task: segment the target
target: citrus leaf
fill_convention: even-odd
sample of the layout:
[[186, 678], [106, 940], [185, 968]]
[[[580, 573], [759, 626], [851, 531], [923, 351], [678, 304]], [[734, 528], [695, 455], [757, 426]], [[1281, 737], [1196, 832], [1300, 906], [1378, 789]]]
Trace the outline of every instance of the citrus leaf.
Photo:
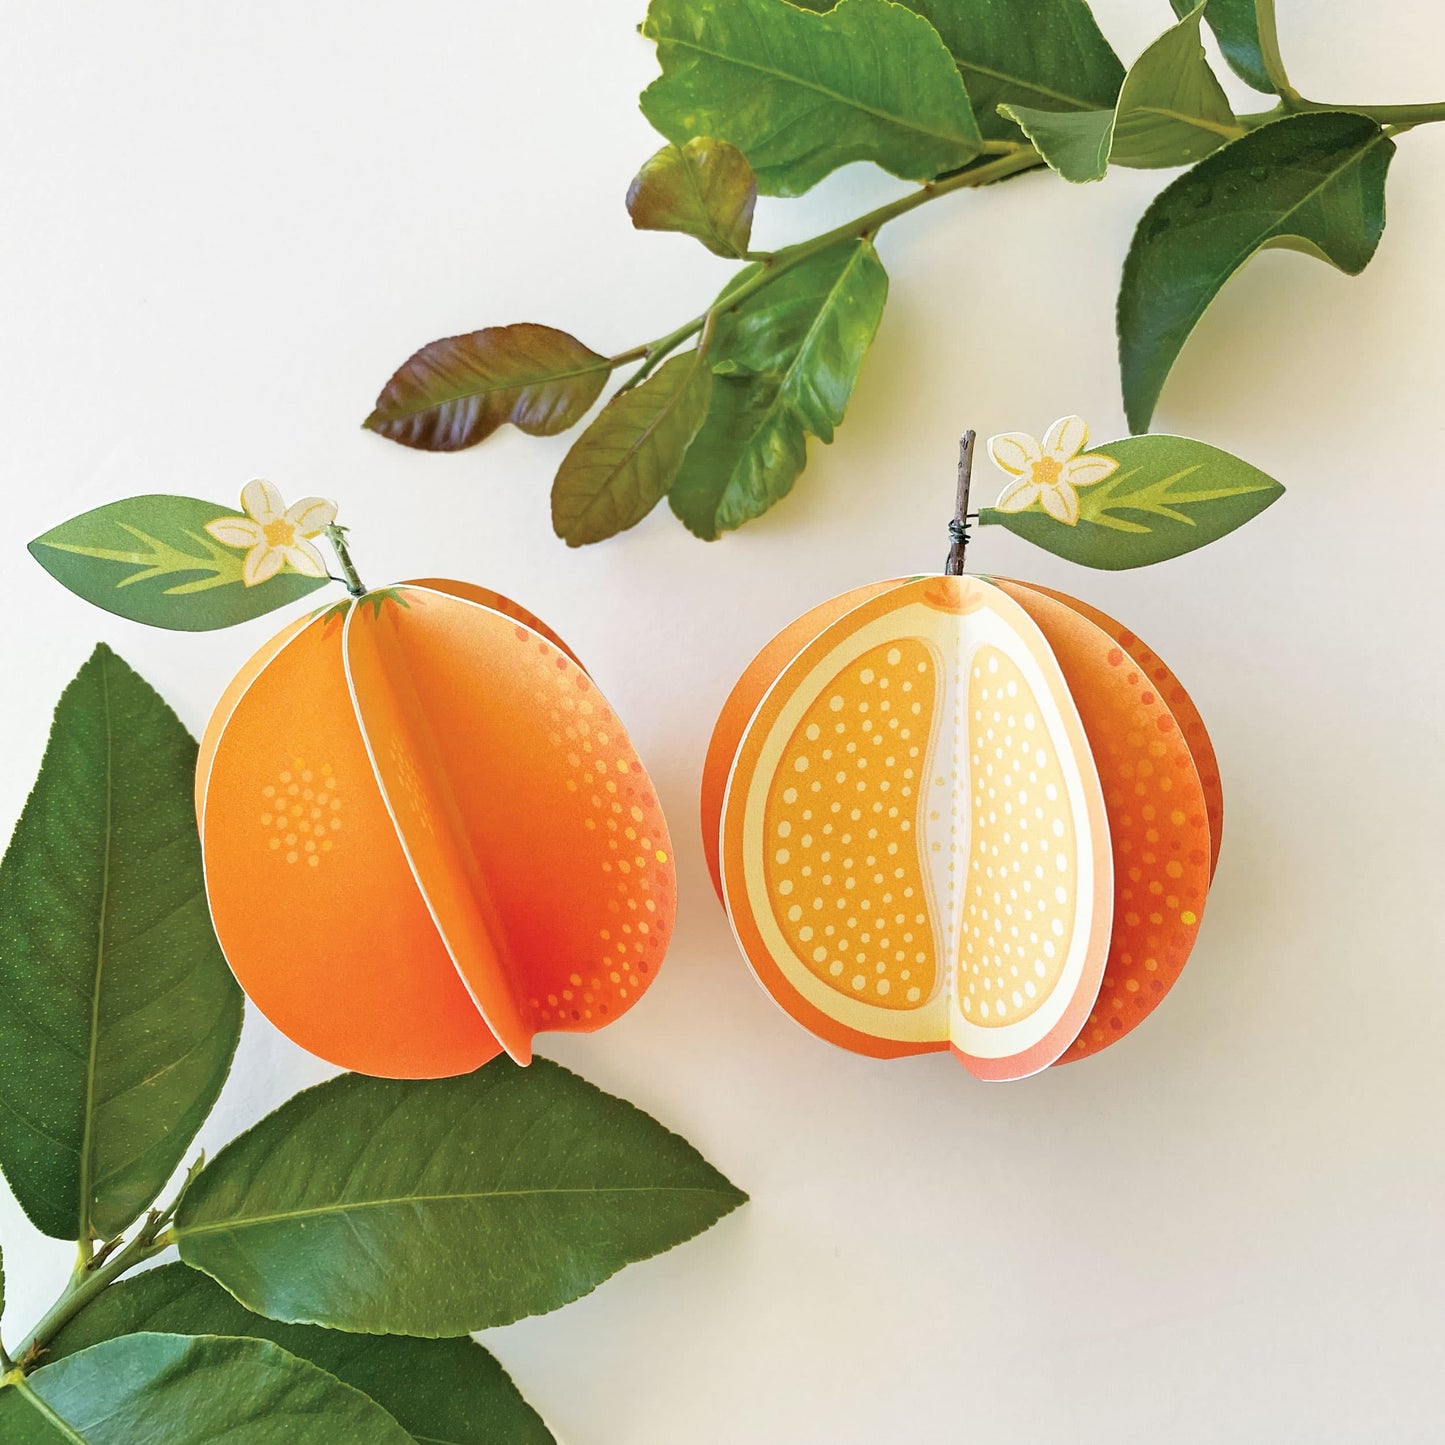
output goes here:
[[302, 1092], [224, 1149], [199, 1176], [184, 1199], [175, 1228], [182, 1259], [214, 1276], [248, 1307], [280, 1320], [323, 1324], [348, 1330], [429, 1336], [456, 1335], [548, 1311], [587, 1293], [621, 1267], [682, 1243], [744, 1202], [745, 1197], [683, 1140], [631, 1105], [542, 1058], [524, 1070], [502, 1056], [471, 1075], [417, 1083], [347, 1075]]
[[720, 257], [740, 259], [748, 250], [758, 184], [745, 155], [735, 145], [708, 137], [695, 137], [682, 146], [666, 145], [646, 162], [628, 191], [627, 207], [635, 228], [688, 233]]
[[1017, 105], [1049, 111], [1087, 111], [1112, 109], [1124, 77], [1124, 67], [1098, 27], [1085, 0], [901, 0], [906, 6], [933, 24], [964, 77], [985, 139], [1017, 139], [1017, 129], [998, 113], [999, 105]]
[[164, 701], [110, 649], [100, 644], [60, 698], [40, 773], [0, 867], [0, 1164], [22, 1207], [41, 1231], [63, 1239], [115, 1235], [151, 1203], [175, 1169], [220, 1090], [239, 1036], [243, 1002], [214, 936], [206, 903], [193, 802], [196, 744]]
[[921, 18], [889, 0], [843, 0], [823, 15], [775, 0], [651, 0], [643, 33], [656, 42], [662, 75], [641, 94], [642, 111], [655, 128], [677, 145], [701, 134], [729, 140], [748, 156], [763, 194], [800, 195], [837, 167], [866, 159], [906, 179], [925, 180], [961, 166], [980, 153], [981, 138], [962, 78], [936, 32]]
[[568, 451], [555, 477], [551, 494], [554, 532], [572, 547], [603, 540], [639, 523], [673, 484], [684, 454], [706, 415], [713, 374], [698, 350], [693, 350], [668, 360], [642, 384], [615, 396]]
[[855, 239], [823, 252], [794, 268], [736, 311], [723, 314], [712, 344], [713, 367], [719, 373], [706, 421], [689, 448], [668, 499], [675, 513], [695, 534], [709, 540], [760, 515], [788, 493], [805, 463], [807, 434], [829, 443], [844, 415], [864, 357], [876, 331], [887, 298], [888, 278], [871, 242]]
[[22, 1380], [0, 1388], [0, 1438], [11, 1445], [212, 1445], [225, 1440], [249, 1445], [312, 1445], [325, 1440], [353, 1445], [413, 1445], [412, 1437], [384, 1410], [359, 1391], [269, 1342], [251, 1339], [142, 1333], [111, 1340], [39, 1369]]
[[66, 521], [29, 543], [30, 554], [58, 581], [88, 602], [129, 620], [172, 630], [201, 631], [233, 626], [293, 603], [326, 584], [328, 579], [305, 576], [287, 568], [267, 581], [248, 587], [243, 583], [244, 548], [226, 546], [205, 532], [206, 524], [223, 519], [244, 519], [244, 513], [196, 498], [151, 493], [107, 504]]
[[172, 1262], [112, 1285], [52, 1339], [45, 1358], [51, 1363], [107, 1339], [147, 1331], [179, 1335], [227, 1335], [266, 1339], [365, 1393], [390, 1413], [420, 1445], [551, 1445], [554, 1437], [523, 1398], [498, 1361], [470, 1337], [424, 1340], [401, 1336], [357, 1334], [305, 1325], [281, 1324], [248, 1311], [209, 1277], [182, 1264]]
[[[1230, 68], [1253, 89], [1266, 94], [1277, 93], [1277, 86], [1271, 78], [1258, 29], [1255, 0], [1208, 0], [1205, 17]], [[1171, 0], [1175, 12], [1181, 16], [1193, 8], [1196, 0]], [[1280, 64], [1276, 54], [1272, 63]]]
[[531, 322], [488, 328], [432, 342], [415, 352], [388, 380], [363, 426], [393, 441], [417, 449], [447, 452], [475, 446], [508, 421], [529, 435], [548, 436], [563, 432], [578, 422], [598, 398], [613, 364], [564, 331]]
[[1151, 44], [1129, 68], [1114, 111], [1054, 112], [1007, 105], [1002, 108], [1020, 126], [1050, 166], [1068, 181], [1083, 182], [1101, 179], [1110, 163], [1133, 168], [1173, 167], [1191, 164], [1244, 134], [1198, 40], [1202, 3]]
[[1281, 246], [1308, 251], [1350, 275], [1360, 272], [1373, 256], [1385, 224], [1384, 180], [1395, 147], [1378, 124], [1363, 116], [1342, 112], [1322, 112], [1294, 116], [1266, 125], [1219, 150], [1166, 187], [1143, 214], [1123, 269], [1117, 316], [1124, 400], [1131, 429], [1146, 429], [1168, 373], [1191, 330], [1227, 279], [1263, 246]]
[[1166, 434], [1125, 438], [1093, 448], [1085, 455], [1104, 455], [1119, 461], [1118, 469], [1101, 481], [1078, 489], [1079, 519], [1074, 526], [1058, 521], [1037, 505], [1019, 513], [983, 507], [978, 517], [982, 525], [997, 524], [1036, 545], [1076, 563], [1100, 569], [1121, 570], [1161, 562], [1199, 548], [1231, 532], [1270, 506], [1285, 490], [1277, 481], [1237, 457], [1201, 442]]

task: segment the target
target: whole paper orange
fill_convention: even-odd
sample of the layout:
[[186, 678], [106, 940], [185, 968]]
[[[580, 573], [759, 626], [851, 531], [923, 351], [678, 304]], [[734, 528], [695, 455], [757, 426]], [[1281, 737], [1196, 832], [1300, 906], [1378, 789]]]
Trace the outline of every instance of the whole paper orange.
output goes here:
[[428, 579], [368, 594], [291, 625], [256, 654], [227, 689], [202, 739], [196, 786], [208, 893], [219, 940], [244, 991], [269, 1019], [301, 1046], [341, 1067], [392, 1077], [437, 1077], [472, 1070], [502, 1050], [525, 1064], [538, 1031], [593, 1031], [624, 1013], [650, 984], [666, 951], [675, 915], [675, 872], [667, 829], [653, 787], [622, 726], [570, 650], [542, 623], [507, 598], [466, 584]]
[[712, 876], [750, 966], [781, 1005], [814, 1033], [855, 1051], [886, 1057], [951, 1048], [979, 1078], [1013, 1079], [1108, 1046], [1146, 1017], [1176, 980], [1195, 939], [1217, 851], [1222, 805], [1215, 759], [1198, 713], [1167, 667], [1115, 622], [1074, 599], [1002, 579], [931, 577], [874, 584], [831, 600], [783, 630], [745, 672], [721, 712], [703, 775], [703, 834]]

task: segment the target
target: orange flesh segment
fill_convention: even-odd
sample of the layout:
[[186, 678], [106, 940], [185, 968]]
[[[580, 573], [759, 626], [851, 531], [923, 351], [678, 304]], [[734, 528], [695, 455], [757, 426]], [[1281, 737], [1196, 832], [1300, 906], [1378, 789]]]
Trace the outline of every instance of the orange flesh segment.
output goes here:
[[652, 784], [616, 716], [577, 662], [532, 630], [492, 610], [433, 590], [407, 586], [377, 608], [360, 609], [350, 631], [350, 658], [361, 714], [388, 798], [399, 817], [419, 878], [470, 989], [513, 1057], [528, 1058], [535, 1031], [587, 1032], [603, 1026], [630, 1007], [656, 974], [671, 935], [676, 893], [671, 844]]
[[920, 854], [923, 750], [937, 707], [937, 670], [930, 646], [919, 638], [904, 638], [867, 650], [842, 670], [808, 707], [784, 750], [765, 805], [766, 889], [783, 937], [814, 976], [832, 989], [888, 1009], [914, 1009], [933, 996], [937, 968], [936, 945]]
[[[1046, 642], [1010, 598], [977, 579], [932, 578], [885, 586], [818, 633], [785, 667], [744, 732], [725, 795], [722, 825], [722, 887], [738, 940], [761, 982], [797, 1020], [822, 1037], [859, 1052], [887, 1057], [951, 1046], [970, 1070], [984, 1078], [1017, 1078], [1048, 1066], [1076, 1035], [1094, 1000], [1107, 951], [1111, 874], [1103, 807], [1081, 726]], [[1049, 903], [1069, 937], [1016, 1005], [995, 979], [1034, 961], [1011, 931], [1035, 900], [995, 902], [1006, 937], [983, 944], [963, 930], [963, 879], [988, 880], [1024, 857], [1023, 830], [988, 804], [986, 784], [981, 812], [965, 790], [969, 745], [991, 742], [991, 720], [973, 721], [966, 677], [976, 662], [992, 684], [1033, 705], [1041, 735], [1028, 756], [1038, 784], [1049, 758], [1069, 787], [1055, 788], [1070, 816], [1056, 850], [1069, 847], [1066, 900]], [[850, 827], [849, 852], [823, 860], [824, 825]], [[975, 984], [969, 1016], [957, 1001], [955, 979]], [[831, 908], [836, 932], [830, 936], [807, 916], [827, 919]], [[870, 740], [886, 720], [889, 729], [877, 745]], [[1057, 815], [1046, 811], [1040, 825], [1049, 830]]]
[[1026, 609], [1049, 638], [1079, 708], [1101, 777], [1115, 858], [1114, 928], [1102, 986], [1087, 1022], [1060, 1062], [1086, 1057], [1124, 1036], [1154, 1009], [1179, 976], [1196, 937], [1210, 879], [1210, 829], [1205, 792], [1179, 725], [1152, 678], [1110, 637], [1071, 605], [1018, 583], [997, 582]]
[[373, 774], [354, 715], [341, 659], [342, 618], [335, 612], [299, 625], [281, 649], [270, 643], [242, 673], [250, 683], [224, 710], [219, 708], [207, 732], [202, 837], [209, 900], [218, 937], [240, 984], [262, 1013], [300, 1046], [341, 1067], [391, 1077], [437, 1077], [472, 1071], [498, 1052], [498, 1045], [465, 991], [412, 878]]
[[709, 873], [720, 902], [723, 896], [719, 856], [721, 819], [727, 782], [746, 730], [765, 695], [789, 663], [829, 625], [866, 600], [900, 584], [896, 581], [885, 581], [849, 591], [816, 606], [785, 627], [765, 645], [743, 671], [721, 709], [708, 747], [700, 787], [700, 808], [704, 853]]
[[980, 1027], [997, 1028], [1031, 1016], [1058, 987], [1075, 921], [1075, 875], [1071, 863], [1078, 845], [1061, 762], [1041, 722], [1041, 708], [1017, 662], [995, 647], [982, 647], [974, 656], [968, 688], [972, 839], [965, 882], [957, 991], [962, 1014]]
[[1135, 663], [1140, 671], [1153, 681], [1155, 690], [1171, 710], [1188, 745], [1204, 791], [1210, 834], [1210, 868], [1211, 880], [1217, 867], [1221, 843], [1224, 806], [1221, 780], [1217, 758], [1202, 717], [1191, 697], [1169, 667], [1132, 632], [1116, 620], [1091, 605], [1057, 592], [1030, 584], [1019, 584], [1070, 607], [1105, 632]]

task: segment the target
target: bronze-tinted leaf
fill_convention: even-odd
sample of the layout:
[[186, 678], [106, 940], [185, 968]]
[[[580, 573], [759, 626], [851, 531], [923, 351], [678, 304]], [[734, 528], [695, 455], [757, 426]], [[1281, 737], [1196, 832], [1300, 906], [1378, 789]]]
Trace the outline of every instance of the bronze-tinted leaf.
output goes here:
[[422, 450], [455, 451], [477, 444], [507, 421], [530, 435], [554, 435], [576, 425], [599, 395], [613, 364], [564, 331], [533, 323], [518, 323], [433, 341], [416, 352], [387, 382], [364, 426], [392, 440]]
[[628, 190], [627, 208], [637, 229], [683, 232], [694, 237], [715, 254], [731, 259], [741, 259], [747, 252], [757, 194], [757, 180], [743, 152], [729, 142], [706, 137], [695, 137], [682, 146], [666, 145], [646, 162]]
[[707, 414], [713, 375], [701, 353], [695, 350], [670, 359], [642, 385], [616, 395], [571, 448], [555, 478], [552, 493], [553, 524], [557, 535], [573, 546], [603, 540], [637, 524], [667, 492], [677, 474], [684, 455]]

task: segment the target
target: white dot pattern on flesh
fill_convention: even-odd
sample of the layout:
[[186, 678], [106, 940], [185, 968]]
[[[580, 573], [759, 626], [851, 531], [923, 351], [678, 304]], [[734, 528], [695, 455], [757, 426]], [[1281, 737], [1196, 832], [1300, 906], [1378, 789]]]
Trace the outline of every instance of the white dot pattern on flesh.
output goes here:
[[1062, 971], [1074, 925], [1076, 839], [1060, 760], [1038, 720], [1040, 709], [1020, 668], [1001, 650], [985, 645], [974, 656], [968, 681], [967, 715], [973, 825], [962, 915], [957, 995], [963, 1016], [982, 1027], [1001, 1027], [1028, 1017], [1049, 997]]

